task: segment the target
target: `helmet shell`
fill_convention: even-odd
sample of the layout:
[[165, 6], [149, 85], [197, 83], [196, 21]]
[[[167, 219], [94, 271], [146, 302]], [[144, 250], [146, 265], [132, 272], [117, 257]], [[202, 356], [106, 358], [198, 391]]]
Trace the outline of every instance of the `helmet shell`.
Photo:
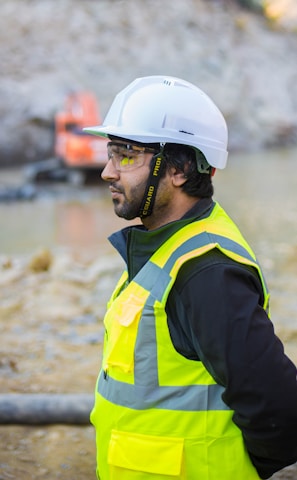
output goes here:
[[210, 98], [200, 89], [187, 81], [173, 77], [159, 76], [150, 76], [136, 79], [116, 96], [106, 116], [102, 125], [84, 128], [87, 132], [101, 136], [106, 136], [110, 135], [123, 138], [142, 143], [174, 143], [188, 145], [202, 152], [211, 166], [217, 168], [225, 168], [228, 154], [227, 150], [228, 134], [225, 120], [221, 112]]

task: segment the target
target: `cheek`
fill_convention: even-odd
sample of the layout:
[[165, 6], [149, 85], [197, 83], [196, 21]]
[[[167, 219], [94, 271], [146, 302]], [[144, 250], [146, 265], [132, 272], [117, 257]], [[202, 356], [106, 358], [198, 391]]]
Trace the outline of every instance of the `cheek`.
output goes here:
[[143, 196], [145, 192], [146, 182], [147, 181], [141, 180], [136, 180], [130, 187], [127, 193], [127, 197], [128, 197], [132, 200], [137, 200], [142, 199]]
[[[125, 191], [125, 195], [127, 199], [131, 200], [135, 200], [135, 199], [143, 196], [145, 192], [146, 184], [147, 184], [148, 172], [144, 175], [136, 174], [137, 170], [133, 172], [131, 172], [130, 171], [130, 176], [126, 175], [126, 178], [122, 178], [122, 185]], [[131, 176], [131, 173], [135, 174]]]
[[172, 190], [170, 181], [165, 177], [160, 180], [157, 193], [157, 199], [163, 202], [165, 202], [172, 198], [173, 192]]

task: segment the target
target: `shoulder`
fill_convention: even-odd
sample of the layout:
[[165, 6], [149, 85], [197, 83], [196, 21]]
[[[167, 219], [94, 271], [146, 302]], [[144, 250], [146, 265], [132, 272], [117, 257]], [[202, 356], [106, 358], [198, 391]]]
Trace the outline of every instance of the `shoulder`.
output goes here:
[[263, 305], [264, 299], [264, 294], [261, 281], [256, 268], [235, 261], [230, 258], [217, 249], [215, 249], [203, 255], [192, 259], [182, 266], [177, 276], [171, 295], [179, 295], [188, 304], [196, 301], [197, 298], [204, 299], [211, 297], [216, 301], [224, 303], [228, 299], [233, 302], [234, 297], [240, 298], [244, 296], [250, 298], [254, 298], [253, 302]]
[[260, 290], [262, 291], [261, 284], [257, 270], [253, 267], [236, 261], [232, 259], [217, 249], [214, 249], [202, 255], [191, 259], [182, 266], [177, 277], [177, 284], [180, 288], [188, 282], [195, 278], [197, 279], [207, 273], [215, 282], [215, 277], [224, 275], [224, 274], [229, 273], [232, 277], [232, 273], [237, 276], [240, 275], [256, 282]]

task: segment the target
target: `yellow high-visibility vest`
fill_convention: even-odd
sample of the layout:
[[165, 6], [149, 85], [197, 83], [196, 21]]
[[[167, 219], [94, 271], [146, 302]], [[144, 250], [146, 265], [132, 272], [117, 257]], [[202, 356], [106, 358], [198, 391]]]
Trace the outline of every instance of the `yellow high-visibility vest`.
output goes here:
[[101, 480], [255, 480], [259, 478], [245, 448], [241, 432], [232, 420], [233, 412], [222, 400], [223, 387], [217, 384], [201, 361], [189, 360], [175, 350], [170, 337], [165, 309], [167, 298], [181, 266], [187, 261], [215, 248], [220, 250], [235, 261], [252, 266], [258, 271], [262, 284], [265, 301], [262, 308], [268, 309], [268, 294], [262, 274], [254, 254], [235, 225], [217, 203], [209, 217], [189, 224], [178, 231], [156, 251], [131, 282], [127, 284], [127, 272], [123, 274], [108, 304], [108, 309], [104, 320], [106, 331], [103, 354], [102, 368], [97, 381], [94, 407], [91, 413], [91, 421], [96, 429], [97, 457], [97, 477]]

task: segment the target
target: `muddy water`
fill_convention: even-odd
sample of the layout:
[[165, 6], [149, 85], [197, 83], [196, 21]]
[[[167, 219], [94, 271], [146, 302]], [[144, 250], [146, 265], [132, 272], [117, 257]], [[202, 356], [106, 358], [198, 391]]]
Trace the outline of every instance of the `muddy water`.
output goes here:
[[[96, 276], [94, 283], [85, 281], [94, 277], [93, 262], [76, 265], [75, 261], [64, 258], [62, 253], [62, 261], [50, 274], [27, 274], [26, 283], [22, 273], [14, 277], [6, 270], [10, 283], [1, 285], [0, 304], [4, 313], [0, 319], [1, 338], [0, 351], [0, 392], [92, 392], [97, 371], [100, 343], [100, 325], [96, 320], [102, 284]], [[257, 254], [264, 271], [272, 297], [271, 305], [272, 319], [290, 357], [297, 363], [297, 257], [297, 178], [295, 174], [297, 150], [257, 155], [231, 155], [226, 171], [218, 172], [214, 178], [215, 197], [235, 220]], [[91, 259], [112, 258], [113, 252], [106, 239], [108, 234], [128, 224], [114, 215], [108, 189], [99, 179], [87, 187], [76, 187], [62, 184], [37, 186], [37, 195], [34, 201], [0, 203], [0, 258], [22, 258], [46, 247], [59, 258], [60, 252], [84, 253]], [[62, 478], [66, 480], [94, 478], [94, 433], [92, 427], [58, 426], [50, 427], [0, 426], [0, 479], [19, 478], [23, 479]], [[20, 184], [22, 176], [20, 171], [0, 171], [0, 183], [13, 186]], [[296, 468], [285, 473], [277, 474], [274, 479], [296, 479]], [[4, 293], [8, 295], [8, 302], [1, 302]]]
[[[61, 183], [54, 184], [44, 183], [35, 185], [36, 197], [31, 201], [8, 201], [0, 203], [0, 253], [15, 254], [27, 253], [42, 247], [77, 250], [88, 250], [94, 253], [108, 248], [107, 236], [116, 229], [124, 227], [126, 223], [114, 215], [107, 186], [101, 180], [98, 175], [98, 183], [94, 177], [90, 186], [76, 187]], [[0, 184], [14, 188], [22, 183], [21, 171], [5, 170], [0, 172]]]

